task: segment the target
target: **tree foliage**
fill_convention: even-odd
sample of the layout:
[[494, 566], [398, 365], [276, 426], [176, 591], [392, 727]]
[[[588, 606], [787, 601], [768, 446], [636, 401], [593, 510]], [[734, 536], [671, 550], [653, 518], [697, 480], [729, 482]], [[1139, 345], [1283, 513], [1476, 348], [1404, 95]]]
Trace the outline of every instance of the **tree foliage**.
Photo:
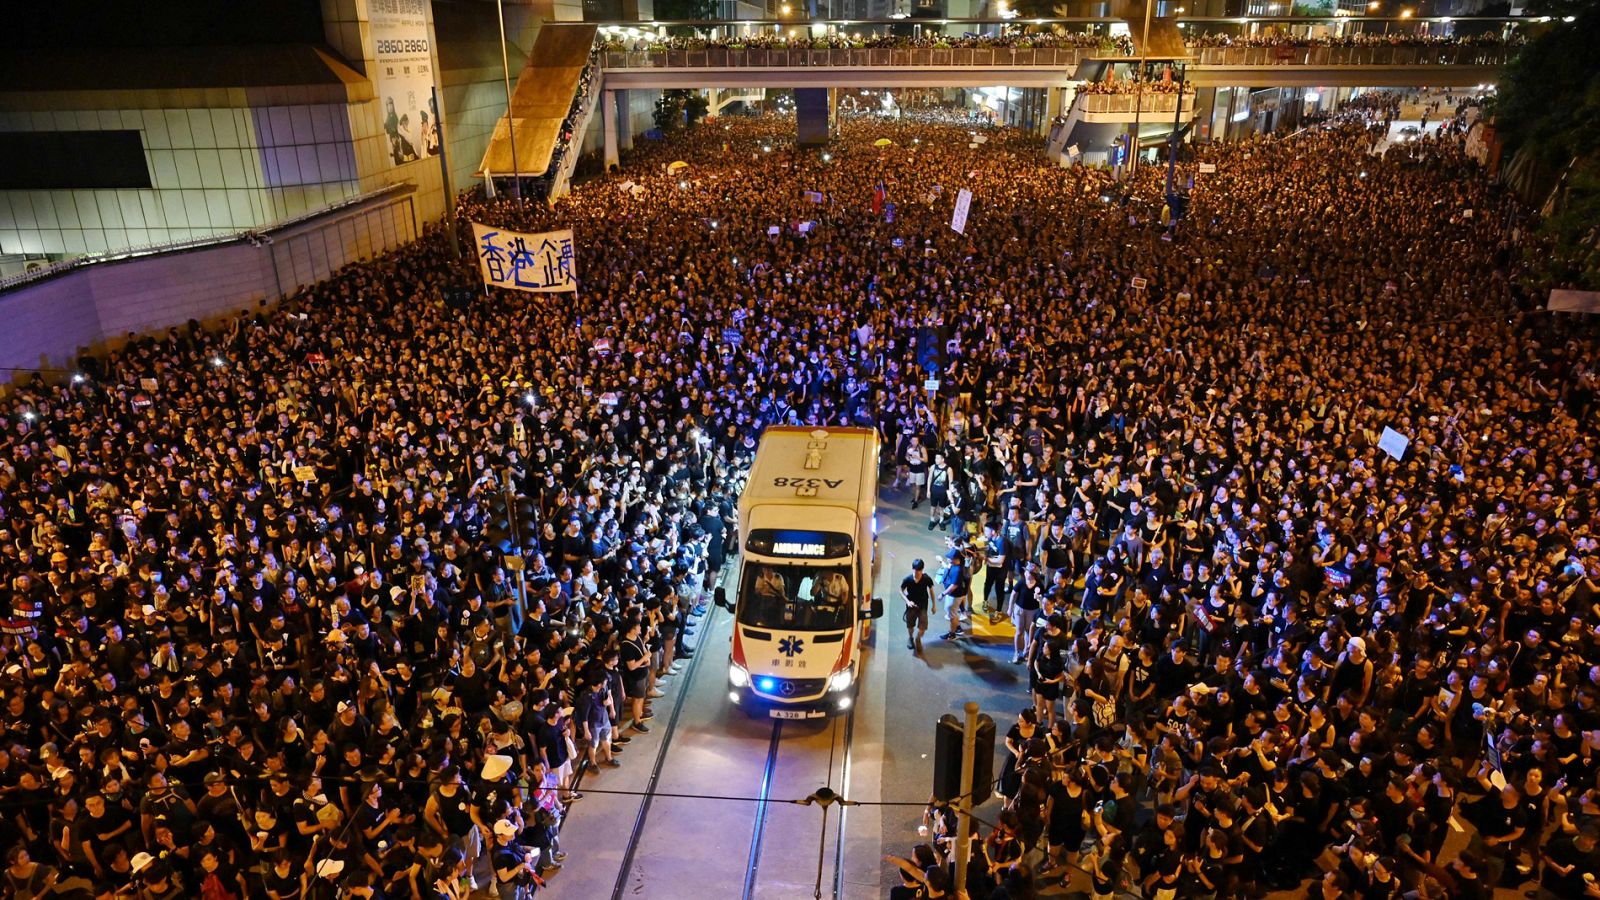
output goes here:
[[1518, 54], [1502, 75], [1494, 110], [1497, 129], [1510, 153], [1526, 149], [1542, 164], [1563, 169], [1574, 157], [1593, 156], [1600, 148], [1600, 68], [1591, 54], [1600, 42], [1600, 9], [1591, 7], [1576, 15], [1573, 23], [1553, 22]]
[[691, 127], [699, 123], [706, 115], [709, 109], [709, 102], [701, 91], [685, 89], [670, 89], [664, 91], [661, 97], [656, 101], [652, 117], [657, 127], [664, 132], [687, 126]]
[[[653, 7], [653, 18], [662, 21], [687, 21], [708, 20], [717, 18], [715, 0], [655, 0]], [[695, 30], [688, 26], [670, 26], [667, 31], [674, 36], [691, 36]]]
[[[1491, 110], [1508, 159], [1519, 153], [1544, 174], [1543, 184], [1559, 185], [1554, 205], [1541, 228], [1555, 246], [1547, 265], [1550, 276], [1559, 281], [1600, 288], [1600, 233], [1596, 230], [1600, 217], [1600, 69], [1592, 55], [1600, 44], [1600, 6], [1568, 0], [1546, 0], [1540, 12], [1554, 17], [1507, 67], [1499, 83], [1498, 97]], [[1527, 198], [1542, 203], [1545, 196]]]

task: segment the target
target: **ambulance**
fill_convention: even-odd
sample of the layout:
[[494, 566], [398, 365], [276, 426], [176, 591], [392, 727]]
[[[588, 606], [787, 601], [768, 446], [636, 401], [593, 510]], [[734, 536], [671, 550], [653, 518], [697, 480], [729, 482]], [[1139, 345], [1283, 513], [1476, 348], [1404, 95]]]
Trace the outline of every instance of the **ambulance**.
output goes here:
[[729, 700], [750, 714], [779, 719], [819, 718], [849, 710], [854, 701], [861, 672], [862, 640], [883, 610], [882, 599], [872, 597], [879, 436], [873, 429], [773, 426], [764, 432], [739, 503], [740, 567], [732, 601], [719, 589], [717, 603], [735, 614], [729, 665]]

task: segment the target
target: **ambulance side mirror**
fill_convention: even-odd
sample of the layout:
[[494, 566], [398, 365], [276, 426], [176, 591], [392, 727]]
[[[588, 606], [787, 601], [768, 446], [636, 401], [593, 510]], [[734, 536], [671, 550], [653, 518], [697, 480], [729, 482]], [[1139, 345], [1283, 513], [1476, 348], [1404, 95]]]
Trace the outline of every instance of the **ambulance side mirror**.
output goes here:
[[728, 601], [727, 594], [725, 587], [718, 585], [714, 591], [714, 602], [717, 606], [725, 609], [731, 612], [734, 610], [733, 604]]
[[871, 597], [869, 600], [868, 608], [862, 611], [860, 618], [866, 620], [881, 618], [884, 613], [883, 599], [876, 597]]

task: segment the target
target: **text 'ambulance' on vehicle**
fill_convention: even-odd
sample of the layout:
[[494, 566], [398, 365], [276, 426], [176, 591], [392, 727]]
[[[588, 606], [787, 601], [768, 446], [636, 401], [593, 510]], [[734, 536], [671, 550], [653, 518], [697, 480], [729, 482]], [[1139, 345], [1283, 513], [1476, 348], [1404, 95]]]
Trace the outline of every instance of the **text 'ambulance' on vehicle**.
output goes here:
[[815, 718], [847, 710], [853, 704], [860, 670], [861, 644], [871, 619], [882, 616], [882, 600], [872, 597], [879, 436], [873, 429], [853, 428], [812, 429], [780, 426], [765, 430], [738, 506], [742, 561], [733, 606], [719, 593], [718, 602], [736, 613], [729, 667], [730, 700], [751, 712], [762, 712], [773, 718]]

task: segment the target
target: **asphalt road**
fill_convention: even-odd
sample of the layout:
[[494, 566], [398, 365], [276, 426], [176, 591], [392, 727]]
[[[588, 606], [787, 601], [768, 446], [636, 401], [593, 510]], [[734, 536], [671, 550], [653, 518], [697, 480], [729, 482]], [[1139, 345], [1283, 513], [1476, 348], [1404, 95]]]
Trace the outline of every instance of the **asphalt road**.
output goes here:
[[[571, 857], [543, 894], [557, 900], [627, 897], [672, 900], [878, 898], [898, 879], [882, 859], [886, 853], [904, 855], [917, 840], [921, 813], [931, 791], [934, 724], [946, 711], [960, 716], [966, 701], [976, 699], [1003, 735], [1027, 700], [1022, 667], [1010, 664], [1010, 641], [1003, 633], [949, 642], [938, 640], [943, 628], [935, 617], [921, 655], [908, 651], [897, 586], [915, 557], [924, 557], [932, 573], [944, 548], [942, 535], [927, 530], [924, 510], [910, 511], [902, 493], [890, 490], [881, 505], [876, 595], [885, 598], [886, 613], [866, 645], [864, 678], [853, 714], [824, 720], [775, 722], [751, 717], [728, 703], [726, 675], [732, 615], [718, 609], [700, 626], [698, 654], [684, 672], [666, 682], [667, 696], [655, 700], [651, 734], [636, 736], [621, 758], [624, 766], [584, 777], [585, 799], [575, 806], [562, 830], [562, 847]], [[797, 804], [825, 787], [860, 806]], [[991, 800], [977, 809], [979, 817], [991, 820], [999, 805]]]

